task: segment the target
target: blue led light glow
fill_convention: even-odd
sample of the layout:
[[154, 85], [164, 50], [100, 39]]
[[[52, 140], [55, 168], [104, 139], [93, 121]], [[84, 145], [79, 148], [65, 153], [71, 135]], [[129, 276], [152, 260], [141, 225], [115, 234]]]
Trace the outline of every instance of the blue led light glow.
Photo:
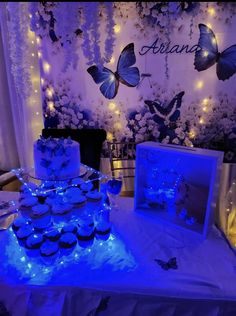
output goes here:
[[[46, 265], [39, 253], [36, 257], [27, 256], [27, 250], [23, 247], [19, 246], [17, 239], [12, 229], [11, 228], [6, 231], [4, 240], [0, 241], [1, 249], [5, 249], [1, 254], [3, 264], [4, 268], [2, 272], [4, 272], [4, 276], [10, 276], [13, 282], [43, 285], [49, 282], [52, 283], [60, 277], [66, 276], [66, 282], [73, 284], [76, 282], [76, 275], [82, 271], [86, 271], [97, 270], [100, 274], [115, 271], [133, 271], [138, 266], [132, 254], [127, 249], [125, 245], [117, 235], [113, 231], [107, 241], [94, 239], [92, 246], [85, 248], [83, 248], [77, 245], [72, 253], [68, 255], [59, 254], [52, 265]], [[82, 278], [86, 279], [86, 274], [84, 274]]]

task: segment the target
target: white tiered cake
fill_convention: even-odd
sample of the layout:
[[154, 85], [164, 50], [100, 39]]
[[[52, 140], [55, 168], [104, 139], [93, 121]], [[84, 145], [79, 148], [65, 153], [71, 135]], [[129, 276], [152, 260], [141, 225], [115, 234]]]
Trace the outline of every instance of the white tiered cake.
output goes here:
[[34, 143], [34, 157], [35, 175], [39, 178], [46, 180], [62, 180], [70, 178], [79, 176], [80, 168], [80, 147], [79, 143], [74, 141], [69, 138], [68, 139], [60, 138], [61, 139], [51, 138], [52, 137], [46, 139], [42, 137]]

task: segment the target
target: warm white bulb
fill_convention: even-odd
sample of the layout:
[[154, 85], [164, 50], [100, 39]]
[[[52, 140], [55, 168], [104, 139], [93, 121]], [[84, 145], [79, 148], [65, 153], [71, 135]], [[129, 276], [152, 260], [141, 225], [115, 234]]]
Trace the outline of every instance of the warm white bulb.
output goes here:
[[51, 111], [55, 110], [54, 105], [55, 104], [51, 101], [47, 103], [47, 105], [50, 110]]
[[194, 130], [191, 130], [189, 133], [189, 138], [191, 139], [195, 137], [196, 135]]
[[200, 124], [204, 124], [204, 122], [203, 118], [200, 118], [199, 122]]
[[53, 88], [51, 87], [50, 87], [46, 89], [46, 95], [50, 98], [53, 96], [54, 92]]
[[42, 54], [39, 50], [38, 52], [38, 57], [41, 58], [42, 56]]
[[44, 72], [48, 74], [50, 71], [51, 67], [49, 63], [45, 61], [43, 61], [43, 68]]
[[118, 24], [117, 23], [114, 27], [114, 31], [116, 34], [120, 33], [121, 29], [121, 26]]
[[108, 141], [112, 141], [113, 139], [113, 134], [111, 132], [107, 132], [107, 139]]
[[36, 115], [39, 115], [39, 112], [36, 112]]
[[108, 105], [108, 108], [113, 111], [116, 107], [116, 104], [114, 102], [110, 102]]
[[203, 85], [203, 81], [201, 80], [200, 80], [196, 82], [196, 88], [198, 89], [202, 89], [204, 84]]
[[33, 57], [36, 55], [33, 53], [30, 55]]
[[214, 16], [215, 14], [215, 9], [213, 7], [209, 7], [211, 8], [208, 8], [208, 13], [210, 16]]
[[119, 130], [123, 127], [122, 126], [120, 122], [118, 122], [114, 124], [114, 128], [118, 130]]
[[209, 54], [209, 52], [205, 50], [203, 52], [203, 57], [207, 57]]
[[208, 98], [204, 98], [202, 101], [203, 106], [204, 105], [207, 105], [209, 101], [209, 99]]

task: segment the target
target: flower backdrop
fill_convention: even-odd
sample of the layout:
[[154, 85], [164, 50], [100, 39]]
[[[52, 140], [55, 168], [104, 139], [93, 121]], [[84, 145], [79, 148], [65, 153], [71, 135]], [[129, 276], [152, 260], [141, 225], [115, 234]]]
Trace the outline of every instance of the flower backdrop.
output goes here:
[[[234, 36], [236, 3], [204, 2], [108, 2], [89, 3], [85, 2], [70, 3], [62, 2], [44, 2], [29, 4], [30, 26], [37, 36], [38, 50], [41, 72], [42, 99], [45, 128], [104, 128], [108, 134], [108, 139], [141, 141], [150, 140], [187, 146], [195, 146], [225, 151], [225, 162], [236, 162], [236, 100], [235, 91], [236, 75], [231, 76], [228, 80], [218, 80], [216, 70], [217, 59], [199, 72], [199, 61], [202, 57], [197, 52], [201, 29], [197, 26], [201, 24], [209, 30], [209, 41], [205, 44], [211, 47], [210, 41], [216, 41], [220, 53], [235, 43]], [[92, 65], [96, 65], [97, 72], [102, 71], [104, 65], [117, 81], [117, 71], [124, 47], [130, 43], [134, 43], [135, 60], [131, 62], [133, 56], [130, 50], [130, 66], [138, 68], [140, 76], [140, 82], [131, 86], [119, 84], [119, 92], [114, 99], [109, 100], [99, 91], [99, 86], [102, 82], [88, 74], [87, 68]], [[14, 47], [13, 54], [21, 54], [20, 50]], [[12, 32], [16, 37], [18, 30], [13, 28]], [[21, 84], [15, 71], [15, 80]], [[209, 52], [203, 51], [205, 58]], [[8, 9], [13, 10], [10, 4]]]

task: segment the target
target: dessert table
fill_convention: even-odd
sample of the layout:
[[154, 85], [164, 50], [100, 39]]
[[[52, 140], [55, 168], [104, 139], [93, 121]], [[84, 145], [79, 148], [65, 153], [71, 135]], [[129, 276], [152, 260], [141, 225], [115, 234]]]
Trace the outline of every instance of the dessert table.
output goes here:
[[[110, 238], [106, 241], [99, 241], [89, 248], [73, 254], [74, 258], [71, 262], [62, 261], [56, 266], [43, 268], [39, 265], [34, 267], [18, 250], [19, 246], [14, 244], [13, 235], [11, 229], [0, 232], [0, 302], [12, 316], [37, 315], [113, 315], [146, 315], [236, 315], [236, 256], [218, 229], [214, 226], [205, 240], [158, 222], [142, 214], [134, 213], [133, 208], [133, 198], [118, 198], [119, 210], [111, 212], [111, 220], [113, 228]], [[166, 262], [175, 256], [178, 268], [165, 270], [154, 259], [158, 259]], [[8, 192], [0, 192], [0, 200], [18, 199], [18, 193]]]

